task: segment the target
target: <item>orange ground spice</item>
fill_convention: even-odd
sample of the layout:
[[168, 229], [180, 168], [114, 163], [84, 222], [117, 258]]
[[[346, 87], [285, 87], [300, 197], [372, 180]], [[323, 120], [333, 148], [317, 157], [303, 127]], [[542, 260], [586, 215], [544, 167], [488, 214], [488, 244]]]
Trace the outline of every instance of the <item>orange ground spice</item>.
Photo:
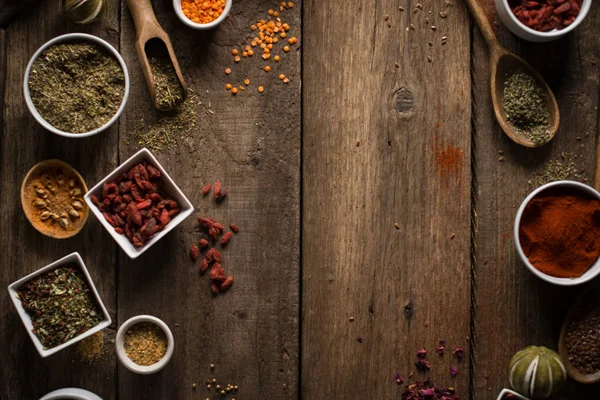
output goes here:
[[227, 0], [182, 0], [182, 10], [185, 16], [195, 23], [204, 24], [209, 23], [217, 19], [222, 14]]

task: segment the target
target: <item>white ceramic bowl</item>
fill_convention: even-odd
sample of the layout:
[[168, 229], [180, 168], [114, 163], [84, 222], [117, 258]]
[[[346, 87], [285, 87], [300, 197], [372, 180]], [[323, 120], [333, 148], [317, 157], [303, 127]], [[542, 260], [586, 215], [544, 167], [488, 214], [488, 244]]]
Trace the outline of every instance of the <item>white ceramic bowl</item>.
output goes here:
[[523, 396], [518, 393], [508, 389], [503, 389], [500, 393], [497, 399], [498, 400], [504, 400], [507, 395], [511, 395], [514, 396], [515, 399], [520, 400], [528, 400], [530, 399]]
[[496, 9], [500, 18], [510, 31], [521, 38], [533, 42], [546, 42], [555, 40], [567, 34], [573, 30], [584, 20], [590, 9], [592, 0], [583, 0], [581, 8], [579, 13], [575, 20], [568, 26], [561, 30], [555, 30], [547, 32], [543, 32], [537, 31], [528, 27], [519, 21], [511, 10], [507, 0], [495, 0]]
[[[100, 297], [89, 273], [79, 253], [74, 252], [32, 273], [8, 286], [9, 295], [13, 302], [28, 333], [40, 355], [45, 358], [75, 343], [100, 331], [109, 326], [112, 322], [110, 317]], [[21, 302], [17, 295], [18, 289], [27, 282], [62, 265], [72, 263], [78, 265], [86, 279], [88, 285], [98, 305], [102, 312], [104, 318], [99, 324], [83, 333], [60, 345], [46, 350], [38, 338], [32, 331], [33, 327], [31, 318], [23, 307]]]
[[[118, 167], [87, 192], [84, 198], [90, 209], [99, 220], [113, 238], [130, 258], [135, 259], [141, 255], [184, 220], [193, 212], [194, 208], [191, 203], [177, 186], [157, 160], [148, 149], [143, 148]], [[91, 200], [92, 194], [100, 197], [103, 184], [113, 181], [119, 176], [128, 171], [134, 166], [142, 162], [146, 161], [160, 171], [161, 175], [160, 179], [164, 181], [165, 185], [164, 189], [167, 194], [177, 201], [181, 209], [180, 213], [175, 216], [167, 225], [164, 229], [157, 233], [140, 248], [135, 247], [125, 235], [118, 234], [110, 224], [104, 218], [101, 211], [95, 206]]]
[[[120, 362], [130, 371], [140, 374], [151, 374], [159, 371], [167, 365], [173, 355], [174, 347], [174, 339], [170, 329], [161, 319], [148, 315], [139, 315], [129, 319], [122, 324], [117, 333], [115, 342], [116, 352]], [[142, 322], [149, 322], [155, 324], [163, 330], [167, 338], [167, 349], [165, 354], [159, 362], [149, 366], [141, 366], [133, 362], [126, 354], [124, 348], [124, 340], [126, 332], [134, 325]]]
[[[73, 138], [83, 138], [95, 135], [105, 130], [113, 124], [120, 116], [126, 104], [128, 98], [130, 87], [130, 82], [127, 68], [123, 59], [114, 47], [107, 42], [100, 38], [92, 35], [80, 33], [72, 33], [59, 36], [47, 42], [36, 51], [28, 63], [25, 74], [23, 84], [24, 95], [27, 106], [29, 110], [38, 123], [48, 130], [58, 135]], [[43, 51], [53, 45], [66, 42], [73, 42], [75, 41], [90, 41], [104, 48], [116, 58], [120, 65], [123, 71], [125, 79], [125, 90], [122, 102], [119, 108], [113, 117], [104, 125], [94, 130], [84, 133], [75, 133], [65, 132], [56, 128], [50, 124], [39, 114], [34, 105], [31, 98], [29, 88], [29, 77], [33, 64]]]
[[83, 389], [75, 388], [62, 388], [49, 393], [42, 397], [40, 400], [67, 400], [65, 399], [74, 400], [101, 400], [103, 399], [93, 393]]
[[203, 24], [195, 23], [185, 16], [182, 9], [181, 0], [173, 0], [173, 5], [175, 12], [181, 21], [186, 25], [191, 28], [199, 30], [207, 30], [212, 29], [216, 27], [222, 22], [223, 22], [229, 13], [232, 6], [232, 0], [226, 0], [226, 4], [222, 14], [215, 20], [207, 24]]
[[522, 248], [520, 243], [519, 230], [521, 219], [525, 208], [529, 202], [543, 191], [552, 188], [563, 188], [571, 190], [576, 190], [600, 200], [600, 193], [588, 185], [573, 181], [558, 181], [549, 183], [538, 188], [528, 195], [521, 205], [517, 212], [514, 224], [514, 239], [517, 252], [521, 260], [532, 273], [544, 281], [561, 286], [573, 286], [582, 284], [595, 278], [600, 272], [600, 258], [581, 276], [577, 278], [560, 278], [548, 275], [535, 268], [529, 261]]

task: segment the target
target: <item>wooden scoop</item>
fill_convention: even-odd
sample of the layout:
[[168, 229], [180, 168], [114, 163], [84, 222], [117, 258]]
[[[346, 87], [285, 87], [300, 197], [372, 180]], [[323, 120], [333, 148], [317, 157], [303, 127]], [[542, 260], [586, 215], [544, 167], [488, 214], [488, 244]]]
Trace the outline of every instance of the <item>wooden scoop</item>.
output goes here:
[[182, 88], [185, 97], [187, 92], [187, 88], [169, 36], [162, 28], [157, 20], [151, 4], [149, 0], [127, 0], [128, 7], [132, 15], [136, 29], [136, 48], [146, 82], [155, 107], [163, 112], [169, 110], [159, 106], [156, 96], [156, 89], [150, 65], [148, 59], [148, 52], [153, 52], [152, 56], [166, 57], [170, 59]]
[[[556, 134], [560, 121], [559, 110], [555, 96], [541, 75], [524, 60], [515, 54], [503, 48], [499, 43], [483, 10], [476, 0], [467, 0], [467, 4], [489, 48], [491, 73], [491, 92], [495, 114], [499, 124], [508, 137], [518, 144], [527, 147], [538, 147], [550, 141]], [[502, 97], [506, 78], [519, 71], [528, 74], [536, 80], [538, 84], [547, 93], [544, 97], [549, 114], [549, 137], [546, 142], [536, 144], [520, 133], [506, 120], [502, 107]]]
[[559, 348], [559, 354], [570, 377], [580, 383], [589, 384], [600, 382], [600, 371], [593, 374], [584, 374], [575, 368], [570, 362], [566, 342], [566, 332], [568, 327], [573, 319], [585, 304], [592, 302], [596, 302], [596, 304], [600, 304], [600, 292], [596, 284], [596, 287], [586, 290], [575, 302], [567, 314], [561, 329], [558, 348]]

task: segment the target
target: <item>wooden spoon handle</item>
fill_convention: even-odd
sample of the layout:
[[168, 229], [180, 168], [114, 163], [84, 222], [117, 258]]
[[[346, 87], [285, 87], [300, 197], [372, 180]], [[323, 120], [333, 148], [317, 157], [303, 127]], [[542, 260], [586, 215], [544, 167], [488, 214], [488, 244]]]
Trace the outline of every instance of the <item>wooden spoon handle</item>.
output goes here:
[[146, 28], [145, 27], [147, 23], [150, 26], [155, 25], [153, 26], [161, 31], [163, 30], [157, 20], [150, 0], [127, 0], [127, 4], [133, 18], [136, 29], [138, 39], [142, 34]]
[[471, 13], [473, 18], [478, 26], [489, 48], [492, 52], [496, 52], [502, 49], [494, 33], [492, 26], [489, 21], [483, 9], [480, 5], [477, 0], [467, 0], [466, 2], [469, 9]]

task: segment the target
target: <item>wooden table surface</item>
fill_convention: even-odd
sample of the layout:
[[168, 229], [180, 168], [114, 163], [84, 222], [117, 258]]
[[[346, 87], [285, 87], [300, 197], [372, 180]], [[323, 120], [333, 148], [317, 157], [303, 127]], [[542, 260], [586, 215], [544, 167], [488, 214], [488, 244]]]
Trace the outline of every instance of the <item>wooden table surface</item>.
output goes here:
[[[494, 119], [490, 98], [488, 52], [462, 1], [452, 0], [447, 10], [443, 0], [422, 1], [424, 10], [413, 13], [416, 0], [297, 1], [293, 9], [282, 12], [299, 42], [268, 75], [260, 69], [267, 63], [257, 57], [234, 64], [230, 49], [248, 41], [251, 26], [279, 4], [272, 0], [235, 0], [229, 18], [215, 31], [201, 32], [186, 28], [175, 16], [170, 1], [153, 1], [158, 20], [170, 34], [185, 76], [201, 102], [192, 135], [156, 155], [201, 215], [237, 223], [241, 229], [224, 253], [226, 268], [237, 278], [230, 292], [215, 298], [189, 258], [189, 246], [199, 237], [196, 219], [191, 217], [139, 259], [130, 261], [93, 216], [78, 237], [58, 241], [40, 235], [27, 221], [18, 200], [21, 180], [32, 165], [50, 157], [70, 162], [93, 185], [140, 148], [131, 135], [140, 119], [155, 119], [134, 48], [135, 30], [125, 2], [110, 0], [108, 12], [98, 24], [84, 27], [64, 22], [60, 0], [48, 0], [0, 31], [0, 202], [3, 210], [0, 221], [0, 286], [4, 286], [73, 251], [80, 252], [114, 321], [106, 332], [108, 352], [92, 366], [83, 363], [72, 347], [44, 360], [38, 356], [6, 292], [0, 298], [0, 400], [36, 399], [59, 387], [82, 387], [107, 399], [205, 399], [209, 394], [203, 383], [211, 376], [241, 386], [235, 399], [400, 399], [403, 387], [394, 380], [398, 370], [408, 382], [430, 376], [438, 385], [455, 387], [461, 399], [495, 399], [501, 388], [507, 387], [507, 363], [513, 353], [529, 344], [556, 347], [560, 325], [569, 305], [581, 288], [563, 289], [540, 282], [517, 260], [512, 235], [513, 218], [521, 201], [535, 186], [531, 181], [536, 171], [565, 152], [574, 155], [584, 177], [592, 181], [599, 120], [600, 7], [595, 3], [585, 22], [569, 36], [548, 44], [527, 43], [513, 36], [498, 19], [492, 0], [481, 0], [502, 44], [537, 66], [557, 95], [562, 119], [557, 137], [547, 146], [532, 151], [515, 145], [503, 134]], [[117, 125], [97, 136], [79, 140], [58, 137], [41, 128], [26, 109], [21, 89], [26, 63], [41, 44], [60, 34], [79, 31], [93, 33], [107, 40], [121, 52], [128, 66], [132, 84], [128, 104]], [[173, 359], [163, 371], [153, 376], [133, 375], [118, 363], [111, 342], [120, 323], [137, 314], [152, 314], [165, 320], [174, 332], [176, 347]], [[231, 193], [220, 206], [201, 196], [200, 187], [219, 178]], [[596, 399], [598, 389], [571, 383], [557, 399]], [[415, 353], [422, 348], [429, 349], [433, 370], [426, 375], [414, 370]], [[252, 80], [249, 89], [235, 97], [225, 90], [225, 83], [246, 77]], [[441, 359], [433, 352], [441, 336], [447, 340], [448, 352]], [[456, 347], [465, 347], [466, 357], [461, 363], [449, 353]], [[292, 79], [287, 86], [276, 78], [280, 72]], [[456, 378], [449, 377], [450, 364], [460, 369]], [[257, 93], [257, 84], [265, 85], [265, 94]]]

